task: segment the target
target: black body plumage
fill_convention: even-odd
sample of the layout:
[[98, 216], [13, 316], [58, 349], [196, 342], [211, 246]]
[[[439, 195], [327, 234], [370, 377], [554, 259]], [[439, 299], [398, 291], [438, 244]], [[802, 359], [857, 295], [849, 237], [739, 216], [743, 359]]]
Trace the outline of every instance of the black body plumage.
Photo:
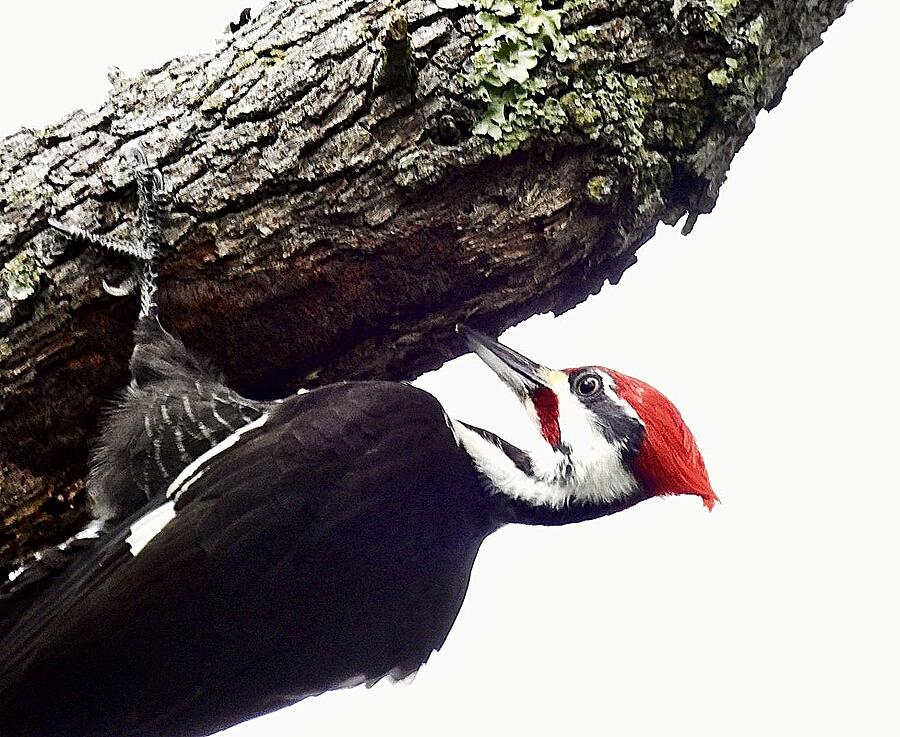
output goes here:
[[[475, 555], [483, 539], [504, 521], [466, 452], [459, 447], [442, 407], [431, 395], [404, 384], [384, 382], [341, 383], [268, 404], [249, 402], [231, 392], [173, 338], [144, 319], [132, 364], [135, 380], [107, 422], [92, 479], [99, 504], [119, 515], [140, 506], [53, 579], [0, 642], [0, 733], [5, 737], [186, 737], [203, 735], [342, 684], [413, 673], [443, 642], [462, 603]], [[135, 555], [128, 543], [137, 519], [167, 504], [166, 490], [179, 470], [173, 428], [182, 428], [186, 454], [195, 457], [211, 446], [198, 422], [220, 437], [240, 420], [260, 420], [229, 449], [204, 461], [191, 483], [182, 485], [174, 505], [174, 518]], [[213, 408], [226, 420], [217, 428]]]
[[526, 405], [547, 445], [536, 452], [523, 451], [488, 431], [449, 420], [436, 398], [409, 385], [385, 382], [339, 383], [273, 402], [249, 401], [228, 388], [217, 373], [159, 325], [156, 315], [156, 260], [163, 242], [164, 179], [139, 149], [133, 155], [138, 195], [138, 235], [129, 243], [50, 220], [61, 232], [133, 258], [133, 275], [110, 293], [138, 292], [141, 306], [131, 364], [132, 380], [104, 421], [87, 486], [98, 520], [74, 539], [33, 556], [0, 590], [0, 737], [200, 737], [331, 688], [413, 673], [445, 639], [462, 603], [476, 554], [485, 536], [509, 521], [554, 526], [612, 514], [661, 493], [697, 493], [710, 508], [716, 499], [695, 443], [672, 404], [647, 384], [598, 366], [555, 372], [472, 330], [462, 330], [466, 343]]

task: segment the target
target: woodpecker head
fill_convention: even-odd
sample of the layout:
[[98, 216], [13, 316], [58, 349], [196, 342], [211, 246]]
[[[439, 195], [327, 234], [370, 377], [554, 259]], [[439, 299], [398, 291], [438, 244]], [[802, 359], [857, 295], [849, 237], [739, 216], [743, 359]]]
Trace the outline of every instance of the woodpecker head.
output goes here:
[[693, 436], [673, 404], [657, 390], [642, 381], [597, 365], [556, 371], [537, 364], [487, 336], [467, 328], [458, 328], [469, 346], [521, 400], [544, 441], [536, 448], [521, 452], [487, 433], [463, 426], [458, 431], [465, 448], [496, 490], [538, 509], [561, 510], [576, 507], [586, 511], [581, 517], [597, 516], [626, 507], [652, 496], [688, 494], [699, 496], [709, 510], [718, 500], [710, 485], [707, 472]]

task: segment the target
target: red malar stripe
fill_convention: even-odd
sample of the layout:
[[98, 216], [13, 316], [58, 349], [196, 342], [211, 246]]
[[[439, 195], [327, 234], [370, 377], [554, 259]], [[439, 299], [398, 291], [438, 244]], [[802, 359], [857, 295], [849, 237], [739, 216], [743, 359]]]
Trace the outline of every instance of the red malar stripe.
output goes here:
[[558, 399], [554, 391], [548, 388], [540, 388], [531, 394], [531, 398], [536, 412], [543, 437], [555, 450], [561, 446], [561, 434], [559, 424], [559, 412]]

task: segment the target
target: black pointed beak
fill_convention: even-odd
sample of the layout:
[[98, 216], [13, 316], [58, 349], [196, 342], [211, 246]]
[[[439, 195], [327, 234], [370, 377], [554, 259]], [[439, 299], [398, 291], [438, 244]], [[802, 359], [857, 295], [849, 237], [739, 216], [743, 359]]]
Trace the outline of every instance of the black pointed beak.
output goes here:
[[474, 352], [522, 399], [533, 394], [538, 388], [550, 388], [549, 377], [553, 372], [549, 369], [534, 362], [484, 334], [461, 325], [457, 325], [456, 330], [464, 339], [468, 347]]

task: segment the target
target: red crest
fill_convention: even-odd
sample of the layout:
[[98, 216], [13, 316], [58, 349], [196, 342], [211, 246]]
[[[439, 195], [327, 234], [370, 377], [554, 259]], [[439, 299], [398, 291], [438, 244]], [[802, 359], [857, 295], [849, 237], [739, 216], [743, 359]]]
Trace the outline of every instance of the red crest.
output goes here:
[[706, 468], [693, 435], [684, 422], [676, 407], [661, 393], [651, 386], [637, 379], [611, 370], [607, 370], [615, 381], [618, 395], [632, 406], [645, 425], [645, 438], [634, 464], [637, 479], [650, 491], [657, 495], [688, 494], [700, 496], [705, 506], [711, 510], [718, 499], [711, 487]]

